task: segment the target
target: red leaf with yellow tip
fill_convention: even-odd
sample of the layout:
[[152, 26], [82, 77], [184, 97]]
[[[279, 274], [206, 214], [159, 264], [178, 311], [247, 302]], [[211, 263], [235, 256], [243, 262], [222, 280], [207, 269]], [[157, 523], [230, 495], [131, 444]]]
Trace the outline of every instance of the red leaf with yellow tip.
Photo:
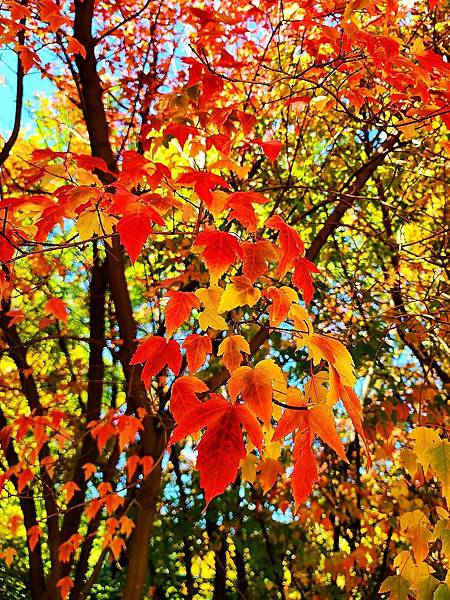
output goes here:
[[200, 303], [198, 297], [192, 292], [174, 291], [170, 291], [165, 294], [169, 299], [165, 309], [165, 314], [166, 334], [169, 337], [188, 319], [193, 308], [200, 308]]

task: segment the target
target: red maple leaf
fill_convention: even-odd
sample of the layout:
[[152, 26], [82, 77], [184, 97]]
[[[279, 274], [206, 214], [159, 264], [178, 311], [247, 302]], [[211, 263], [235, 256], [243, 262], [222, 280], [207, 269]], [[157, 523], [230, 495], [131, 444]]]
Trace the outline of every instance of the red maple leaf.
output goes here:
[[253, 233], [256, 232], [257, 226], [256, 216], [253, 204], [265, 204], [269, 200], [264, 196], [257, 192], [234, 192], [229, 194], [227, 200], [227, 207], [233, 209], [229, 216], [228, 220], [237, 219], [249, 232]]
[[116, 226], [121, 242], [125, 247], [133, 264], [136, 261], [152, 230], [152, 226], [154, 222], [164, 226], [164, 220], [155, 210], [150, 207], [139, 205], [132, 212], [128, 212], [121, 218]]
[[237, 238], [229, 233], [210, 229], [201, 232], [198, 236], [194, 243], [195, 246], [204, 246], [201, 255], [211, 275], [212, 282], [217, 282], [218, 278], [227, 270], [229, 266], [235, 262], [236, 258], [242, 256], [242, 252]]
[[56, 298], [52, 298], [46, 301], [44, 308], [44, 312], [47, 314], [52, 314], [58, 319], [63, 321], [67, 323], [68, 313], [66, 305], [62, 299]]
[[176, 422], [180, 422], [192, 410], [202, 405], [202, 404], [197, 395], [199, 393], [203, 393], [208, 391], [207, 385], [202, 381], [196, 377], [188, 376], [184, 376], [177, 379], [173, 384], [171, 389], [170, 410]]
[[209, 208], [213, 200], [212, 191], [215, 187], [220, 186], [229, 189], [228, 183], [221, 177], [215, 174], [207, 172], [190, 170], [192, 171], [185, 173], [178, 178], [177, 183], [188, 185], [194, 185], [194, 189], [200, 199], [204, 201]]
[[198, 133], [198, 129], [195, 127], [183, 124], [172, 123], [166, 127], [164, 131], [164, 135], [169, 135], [176, 138], [180, 144], [183, 149], [185, 143], [190, 135], [195, 135]]
[[310, 302], [314, 293], [314, 289], [311, 276], [311, 273], [320, 273], [319, 269], [310, 261], [303, 257], [299, 257], [295, 262], [294, 272], [292, 276], [292, 282], [294, 286], [302, 290], [304, 301], [307, 306]]
[[253, 444], [260, 450], [262, 442], [262, 433], [259, 423], [248, 407], [238, 404], [231, 404], [222, 396], [218, 394], [211, 394], [210, 400], [189, 411], [177, 425], [170, 440], [169, 445], [176, 443], [187, 436], [207, 428], [197, 448], [198, 452], [197, 467], [200, 474], [200, 484], [205, 492], [206, 507], [212, 499], [223, 492], [227, 485], [235, 481], [240, 462], [246, 455], [241, 426], [245, 428]]
[[166, 306], [165, 311], [166, 334], [170, 337], [176, 329], [177, 329], [189, 318], [192, 308], [199, 308], [200, 304], [199, 300], [193, 292], [174, 291], [170, 291], [165, 294], [169, 297], [169, 301]]
[[62, 578], [57, 581], [56, 586], [59, 590], [61, 595], [61, 599], [64, 600], [69, 596], [70, 590], [74, 587], [74, 583], [71, 577], [67, 576], [63, 578]]
[[265, 224], [269, 227], [278, 230], [282, 254], [277, 271], [278, 276], [283, 277], [291, 267], [295, 264], [296, 260], [304, 254], [304, 245], [299, 235], [291, 226], [287, 225], [281, 217], [277, 215], [273, 215]]
[[262, 148], [268, 159], [272, 162], [274, 162], [280, 153], [283, 146], [283, 144], [277, 140], [273, 140], [265, 142], [260, 139], [256, 138], [252, 141], [257, 144]]
[[160, 336], [150, 336], [142, 343], [134, 354], [130, 362], [130, 365], [145, 363], [142, 373], [142, 380], [148, 388], [151, 378], [162, 370], [166, 365], [177, 375], [180, 371], [182, 359], [180, 347], [176, 341], [172, 340], [167, 340]]

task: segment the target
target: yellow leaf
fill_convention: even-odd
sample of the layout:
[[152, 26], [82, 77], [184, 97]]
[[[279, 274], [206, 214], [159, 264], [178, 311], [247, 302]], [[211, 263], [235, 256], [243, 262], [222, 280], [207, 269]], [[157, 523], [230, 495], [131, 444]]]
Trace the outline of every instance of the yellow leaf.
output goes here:
[[[434, 593], [433, 600], [450, 600], [450, 588], [448, 584], [446, 583], [441, 583], [437, 588]], [[447, 574], [447, 578], [449, 578], [449, 574]]]
[[408, 600], [409, 583], [405, 578], [400, 575], [395, 575], [389, 577], [385, 579], [380, 588], [379, 593], [385, 593], [390, 592], [389, 596], [389, 600]]
[[310, 102], [310, 105], [316, 108], [319, 112], [323, 111], [323, 110], [329, 99], [328, 96], [319, 96], [312, 98]]
[[417, 592], [416, 596], [417, 600], [433, 600], [434, 592], [441, 582], [432, 575], [430, 574], [417, 580], [411, 585], [411, 589]]
[[415, 475], [419, 467], [416, 453], [411, 450], [407, 449], [403, 449], [400, 454], [400, 463], [405, 469], [412, 478]]
[[269, 424], [263, 428], [264, 445], [264, 449], [263, 454], [264, 458], [278, 459], [280, 455], [281, 449], [281, 443], [278, 441], [272, 441], [274, 433], [273, 427]]
[[440, 441], [439, 434], [433, 429], [422, 427], [416, 427], [408, 436], [415, 441], [413, 449], [416, 455], [426, 474], [431, 461], [429, 454], [429, 450], [436, 446]]
[[223, 357], [223, 361], [229, 372], [231, 373], [239, 367], [242, 361], [242, 352], [250, 355], [250, 348], [247, 341], [241, 335], [231, 335], [224, 339], [219, 346], [218, 351], [218, 355]]
[[[447, 510], [440, 506], [437, 506], [436, 509], [437, 514], [439, 515], [440, 519], [449, 519], [449, 514]], [[449, 524], [450, 526], [450, 523]]]
[[312, 323], [309, 315], [304, 308], [297, 304], [293, 304], [290, 309], [289, 316], [293, 319], [294, 325], [295, 331], [296, 329], [295, 335], [297, 339], [297, 347], [300, 348], [304, 345], [303, 340], [308, 336], [312, 335], [313, 331]]
[[430, 539], [431, 535], [430, 531], [422, 526], [420, 525], [413, 528], [408, 529], [408, 537], [413, 547], [414, 555], [417, 561], [421, 562], [427, 557], [429, 549], [428, 543]]
[[114, 221], [108, 216], [104, 214], [100, 214], [96, 211], [91, 211], [85, 213], [78, 218], [76, 224], [77, 229], [82, 240], [86, 240], [98, 235], [110, 235], [113, 230]]
[[430, 566], [422, 562], [416, 564], [413, 556], [410, 552], [405, 550], [400, 552], [394, 559], [394, 565], [402, 575], [410, 584], [420, 578], [430, 574], [433, 570]]
[[434, 541], [438, 538], [441, 540], [442, 546], [442, 551], [445, 556], [450, 560], [450, 521], [446, 518], [441, 518], [436, 524], [431, 540]]
[[[257, 363], [255, 368], [264, 369], [267, 376], [271, 381], [274, 399], [280, 402], [285, 402], [287, 395], [287, 376], [277, 364], [271, 359], [265, 359]], [[274, 403], [272, 407], [272, 417], [276, 420], [280, 420], [282, 413], [282, 407]]]
[[224, 290], [220, 287], [216, 285], [209, 288], [200, 288], [195, 293], [204, 306], [205, 309], [199, 314], [199, 324], [202, 330], [206, 330], [209, 327], [218, 330], [227, 330], [228, 326], [225, 320], [217, 313], [217, 308]]
[[247, 305], [251, 307], [255, 305], [261, 297], [261, 293], [259, 289], [254, 287], [250, 279], [245, 276], [237, 276], [232, 278], [232, 283], [227, 285], [219, 303], [218, 312], [221, 313], [231, 310], [239, 306]]
[[314, 334], [304, 340], [304, 344], [310, 351], [310, 355], [315, 365], [318, 365], [322, 359], [325, 360], [335, 368], [344, 386], [352, 388], [356, 380], [354, 372], [354, 365], [353, 360], [350, 354], [343, 344], [338, 340], [334, 338], [318, 334]]
[[256, 478], [257, 465], [259, 464], [260, 460], [253, 454], [249, 454], [245, 459], [241, 460], [240, 465], [242, 478], [252, 484], [255, 482]]
[[403, 135], [405, 139], [409, 141], [414, 138], [417, 134], [417, 129], [418, 123], [411, 122], [411, 119], [407, 119], [409, 118], [403, 120], [396, 123], [396, 126]]

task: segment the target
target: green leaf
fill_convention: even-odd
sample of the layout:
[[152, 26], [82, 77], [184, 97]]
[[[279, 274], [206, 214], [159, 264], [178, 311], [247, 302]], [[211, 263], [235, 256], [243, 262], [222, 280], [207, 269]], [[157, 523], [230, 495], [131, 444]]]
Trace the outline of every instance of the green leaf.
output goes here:
[[411, 586], [411, 589], [417, 592], [416, 600], [433, 600], [433, 595], [436, 589], [440, 584], [439, 580], [432, 575], [427, 576], [419, 579]]
[[444, 583], [441, 583], [435, 591], [434, 596], [434, 600], [450, 600], [450, 589], [448, 585]]
[[400, 575], [395, 575], [387, 578], [382, 584], [380, 588], [380, 593], [389, 593], [389, 600], [408, 600], [409, 584], [407, 580]]
[[442, 486], [442, 494], [450, 505], [450, 443], [446, 440], [442, 440], [441, 443], [435, 446], [428, 451], [431, 466], [434, 472], [440, 479]]

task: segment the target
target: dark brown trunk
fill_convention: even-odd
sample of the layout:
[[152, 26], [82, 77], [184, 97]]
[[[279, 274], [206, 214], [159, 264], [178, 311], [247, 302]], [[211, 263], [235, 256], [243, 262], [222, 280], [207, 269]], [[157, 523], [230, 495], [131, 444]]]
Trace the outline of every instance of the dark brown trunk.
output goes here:
[[[96, 244], [93, 244], [93, 265], [89, 293], [89, 350], [88, 389], [86, 410], [84, 415], [85, 421], [84, 425], [100, 418], [103, 390], [104, 372], [103, 351], [105, 339], [105, 298], [106, 288], [105, 267], [101, 263], [97, 251]], [[96, 463], [98, 455], [97, 445], [91, 434], [86, 430], [72, 478], [79, 488], [75, 493], [68, 504], [62, 527], [61, 539], [63, 543], [78, 531], [84, 509], [84, 503], [87, 486], [83, 466], [88, 463]], [[69, 574], [71, 563], [63, 564], [63, 576]], [[82, 574], [77, 569], [77, 579], [79, 580]], [[76, 591], [74, 587], [72, 594]]]
[[159, 401], [157, 406], [151, 404], [141, 378], [142, 368], [138, 365], [130, 367], [129, 362], [136, 348], [136, 325], [133, 314], [125, 273], [123, 251], [118, 239], [114, 238], [111, 246], [107, 244], [107, 259], [108, 279], [120, 334], [123, 341], [119, 353], [119, 357], [126, 379], [127, 402], [134, 412], [143, 407], [148, 414], [143, 420], [144, 429], [141, 433], [141, 448], [143, 456], [151, 455], [155, 462], [155, 467], [143, 483], [134, 501], [138, 511], [134, 530], [128, 545], [129, 562], [122, 600], [138, 600], [141, 596], [148, 569], [148, 552], [154, 517], [159, 496], [161, 481], [161, 460], [169, 437], [160, 412]]

